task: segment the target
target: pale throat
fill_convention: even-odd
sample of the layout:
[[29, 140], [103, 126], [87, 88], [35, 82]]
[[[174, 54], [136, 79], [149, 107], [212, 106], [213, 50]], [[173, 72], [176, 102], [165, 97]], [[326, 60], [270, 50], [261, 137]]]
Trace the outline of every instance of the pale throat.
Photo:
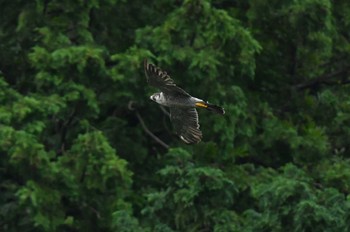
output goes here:
[[160, 92], [158, 96], [158, 98], [156, 98], [156, 102], [159, 104], [167, 106], [165, 97], [163, 93], [164, 92]]

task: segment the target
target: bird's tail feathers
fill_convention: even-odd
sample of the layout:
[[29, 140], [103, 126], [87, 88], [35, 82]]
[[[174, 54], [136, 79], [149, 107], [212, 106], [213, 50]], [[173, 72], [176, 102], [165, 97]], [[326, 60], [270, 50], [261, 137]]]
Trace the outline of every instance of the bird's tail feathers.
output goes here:
[[211, 104], [207, 102], [197, 102], [196, 105], [198, 107], [204, 108], [210, 111], [218, 114], [223, 114], [221, 115], [225, 114], [225, 110], [221, 107], [213, 104]]

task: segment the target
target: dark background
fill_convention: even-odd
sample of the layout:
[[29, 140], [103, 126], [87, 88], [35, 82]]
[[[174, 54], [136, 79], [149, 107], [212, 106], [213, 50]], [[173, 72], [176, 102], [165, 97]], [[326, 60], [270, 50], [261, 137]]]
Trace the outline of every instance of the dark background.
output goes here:
[[[350, 231], [350, 163], [349, 159], [350, 117], [349, 74], [350, 62], [350, 2], [346, 0], [333, 1], [327, 0], [292, 1], [288, 0], [247, 0], [228, 1], [186, 0], [128, 1], [124, 0], [58, 1], [45, 0], [29, 1], [16, 1], [0, 2], [0, 231], [167, 231], [299, 231]], [[180, 86], [193, 95], [224, 107], [227, 113], [222, 116], [199, 110], [203, 141], [196, 145], [185, 145], [175, 136], [167, 115], [148, 97], [157, 90], [148, 86], [143, 71], [143, 62], [145, 58], [167, 71]], [[167, 149], [147, 134], [153, 133], [167, 145]]]

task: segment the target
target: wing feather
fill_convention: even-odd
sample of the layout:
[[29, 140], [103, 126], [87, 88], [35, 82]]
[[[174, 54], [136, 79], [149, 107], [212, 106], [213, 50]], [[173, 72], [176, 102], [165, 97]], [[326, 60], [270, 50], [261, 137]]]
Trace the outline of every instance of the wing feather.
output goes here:
[[144, 63], [144, 68], [148, 83], [152, 86], [157, 88], [164, 92], [164, 93], [173, 94], [179, 94], [183, 95], [190, 96], [186, 91], [179, 87], [175, 84], [173, 79], [166, 73], [168, 72], [163, 71], [158, 67], [152, 64], [148, 63], [148, 62], [145, 58]]
[[200, 127], [198, 121], [198, 114], [195, 108], [181, 107], [171, 107], [170, 110], [170, 117], [174, 127], [176, 134], [178, 134], [183, 141], [189, 144], [196, 143], [200, 142], [202, 138], [202, 133], [199, 128]]

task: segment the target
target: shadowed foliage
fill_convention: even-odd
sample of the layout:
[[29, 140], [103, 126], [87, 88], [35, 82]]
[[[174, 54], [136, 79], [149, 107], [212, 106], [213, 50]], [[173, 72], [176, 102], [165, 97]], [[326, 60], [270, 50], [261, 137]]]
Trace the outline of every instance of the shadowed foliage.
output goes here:
[[[1, 2], [0, 30], [0, 231], [119, 231], [123, 232], [218, 231], [349, 231], [350, 205], [350, 144], [350, 76], [350, 1], [313, 0], [299, 1], [277, 0], [268, 1], [188, 0], [133, 1], [120, 0], [64, 1], [49, 0], [23, 1]], [[225, 115], [217, 115], [198, 108], [204, 141], [190, 146], [185, 144], [175, 135], [167, 111], [148, 99], [156, 90], [148, 85], [143, 70], [144, 58], [167, 71], [177, 84], [193, 95], [225, 108]]]

